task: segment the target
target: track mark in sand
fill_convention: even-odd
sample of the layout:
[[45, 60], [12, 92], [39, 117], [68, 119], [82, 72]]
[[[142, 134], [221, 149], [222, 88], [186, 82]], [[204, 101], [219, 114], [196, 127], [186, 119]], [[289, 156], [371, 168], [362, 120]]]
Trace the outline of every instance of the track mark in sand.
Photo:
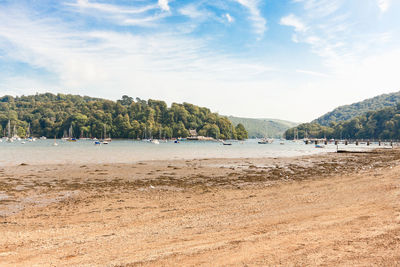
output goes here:
[[372, 216], [364, 215], [366, 216], [361, 216], [356, 219], [358, 220], [367, 220], [371, 218], [372, 218]]

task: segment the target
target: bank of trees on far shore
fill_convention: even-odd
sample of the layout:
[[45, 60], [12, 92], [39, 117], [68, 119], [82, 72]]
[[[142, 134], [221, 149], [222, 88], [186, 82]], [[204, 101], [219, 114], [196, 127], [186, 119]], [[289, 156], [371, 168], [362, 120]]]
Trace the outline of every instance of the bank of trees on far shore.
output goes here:
[[35, 136], [62, 137], [72, 129], [72, 137], [94, 137], [101, 138], [105, 132], [115, 138], [159, 138], [188, 137], [190, 129], [195, 129], [199, 135], [222, 139], [237, 139], [242, 140], [247, 138], [247, 131], [241, 123], [235, 126], [225, 117], [212, 112], [207, 108], [187, 103], [180, 104], [174, 103], [169, 107], [164, 101], [148, 99], [148, 101], [130, 97], [125, 95], [120, 100], [114, 101], [84, 96], [46, 93], [27, 96], [16, 97], [8, 96], [0, 97], [0, 133], [7, 136], [7, 123], [11, 121], [11, 128], [14, 129], [14, 124], [18, 135], [24, 137], [29, 134]]
[[331, 122], [329, 126], [325, 126], [315, 123], [305, 123], [293, 128], [287, 130], [285, 133], [286, 139], [294, 139], [297, 135], [299, 139], [307, 137], [335, 139], [376, 139], [389, 140], [400, 139], [400, 103], [395, 106], [368, 112], [363, 115], [355, 117], [349, 120], [337, 122]]

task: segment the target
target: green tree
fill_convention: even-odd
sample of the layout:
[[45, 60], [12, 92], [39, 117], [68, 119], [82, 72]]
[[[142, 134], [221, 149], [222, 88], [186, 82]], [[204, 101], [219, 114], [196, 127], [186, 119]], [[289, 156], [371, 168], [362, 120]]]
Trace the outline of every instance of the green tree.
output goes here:
[[236, 129], [235, 127], [236, 131], [237, 139], [239, 140], [244, 140], [248, 138], [248, 133], [243, 125], [244, 124], [239, 123], [236, 127]]
[[18, 127], [26, 129], [30, 123], [30, 131], [33, 136], [44, 136], [52, 137], [56, 135], [60, 137], [72, 127], [75, 137], [83, 136], [102, 137], [105, 125], [107, 133], [116, 138], [141, 138], [152, 135], [157, 138], [186, 137], [189, 129], [203, 130], [206, 135], [216, 137], [222, 135], [227, 138], [233, 138], [237, 136], [236, 129], [228, 119], [211, 112], [208, 108], [200, 107], [187, 103], [180, 104], [174, 103], [169, 108], [164, 101], [156, 100], [143, 100], [139, 98], [134, 99], [125, 95], [115, 102], [109, 100], [84, 96], [45, 93], [28, 96], [15, 97], [9, 96], [0, 97], [0, 128], [3, 132], [9, 120]]

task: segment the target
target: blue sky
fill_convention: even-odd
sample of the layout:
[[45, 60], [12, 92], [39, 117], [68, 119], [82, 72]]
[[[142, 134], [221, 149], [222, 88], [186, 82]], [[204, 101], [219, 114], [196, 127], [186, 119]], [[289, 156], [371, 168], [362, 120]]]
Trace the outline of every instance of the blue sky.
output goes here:
[[212, 1], [134, 0], [109, 1], [93, 0], [60, 0], [12, 1], [0, 0], [0, 94], [23, 95], [39, 92], [69, 93], [116, 99], [125, 94], [135, 97], [161, 99], [171, 102], [188, 102], [207, 107], [221, 114], [260, 118], [267, 117], [303, 122], [311, 120], [340, 105], [347, 104], [380, 94], [399, 90], [400, 48], [400, 0], [216, 0]]

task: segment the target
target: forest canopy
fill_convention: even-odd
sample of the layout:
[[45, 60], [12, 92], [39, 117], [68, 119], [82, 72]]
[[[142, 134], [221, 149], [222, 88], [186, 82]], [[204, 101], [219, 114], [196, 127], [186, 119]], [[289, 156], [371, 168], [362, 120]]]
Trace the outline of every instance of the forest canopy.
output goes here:
[[201, 135], [223, 139], [247, 139], [247, 132], [241, 123], [235, 127], [228, 118], [212, 112], [207, 108], [187, 103], [179, 104], [174, 102], [169, 108], [164, 101], [150, 99], [146, 101], [139, 98], [133, 98], [125, 95], [119, 100], [115, 101], [78, 95], [46, 93], [20, 97], [6, 96], [0, 97], [0, 133], [7, 135], [6, 127], [10, 120], [11, 127], [16, 129], [18, 135], [24, 137], [29, 135], [61, 138], [72, 127], [73, 137], [95, 137], [100, 138], [105, 131], [114, 138], [167, 138], [188, 137], [190, 129], [194, 129]]
[[340, 106], [318, 118], [310, 123], [319, 124], [323, 126], [328, 126], [332, 123], [337, 123], [341, 121], [347, 121], [371, 111], [375, 111], [380, 110], [387, 107], [392, 107], [396, 106], [399, 101], [400, 103], [400, 92], [394, 92], [394, 93], [378, 95], [378, 96], [348, 105]]
[[317, 123], [305, 123], [290, 129], [285, 132], [286, 139], [294, 139], [298, 134], [298, 138], [312, 137], [313, 138], [344, 139], [371, 139], [394, 140], [400, 140], [400, 104], [395, 105], [397, 106], [384, 108], [376, 111], [371, 111], [364, 114], [345, 121], [335, 122], [331, 122], [329, 126], [323, 126]]

